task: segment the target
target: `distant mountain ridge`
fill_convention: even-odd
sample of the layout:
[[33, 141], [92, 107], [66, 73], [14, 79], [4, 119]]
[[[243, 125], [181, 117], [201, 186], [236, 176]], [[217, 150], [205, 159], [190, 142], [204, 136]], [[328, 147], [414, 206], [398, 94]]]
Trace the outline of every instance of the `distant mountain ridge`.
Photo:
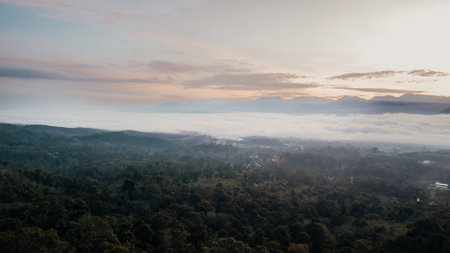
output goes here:
[[[214, 142], [216, 140], [212, 137], [200, 134], [177, 134], [149, 132], [143, 132], [131, 130], [113, 131], [89, 128], [71, 128], [43, 125], [27, 125], [0, 123], [0, 145], [4, 144], [12, 146], [26, 146], [28, 147], [43, 146], [56, 149], [63, 147], [98, 147], [109, 148], [113, 147], [124, 148], [134, 148], [150, 150], [160, 150], [170, 148], [174, 148], [185, 145], [197, 145]], [[0, 160], [2, 155], [0, 152]]]
[[228, 99], [214, 99], [184, 103], [170, 102], [150, 107], [133, 108], [129, 111], [155, 113], [216, 113], [239, 112], [252, 112], [302, 114], [372, 114], [394, 113], [423, 114], [431, 115], [443, 113], [447, 115], [450, 107], [450, 97], [420, 95], [412, 94], [405, 94], [399, 97], [387, 96], [378, 96], [368, 100], [357, 97], [345, 96], [335, 101], [330, 99], [315, 97], [299, 97], [289, 100], [285, 100], [278, 97], [263, 97], [255, 100], [243, 99], [238, 100]]

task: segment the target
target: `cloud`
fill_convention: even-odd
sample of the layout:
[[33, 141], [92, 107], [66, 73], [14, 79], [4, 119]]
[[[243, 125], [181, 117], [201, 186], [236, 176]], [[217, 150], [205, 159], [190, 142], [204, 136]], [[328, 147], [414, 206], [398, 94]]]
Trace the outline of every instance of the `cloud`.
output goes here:
[[358, 73], [348, 73], [329, 77], [328, 79], [350, 80], [361, 79], [372, 79], [389, 77], [393, 77], [399, 74], [406, 74], [410, 76], [423, 77], [444, 77], [450, 75], [445, 72], [436, 71], [432, 70], [416, 69], [418, 70], [402, 71], [398, 71], [388, 70], [372, 72]]
[[270, 91], [266, 91], [268, 92], [263, 92], [261, 95], [261, 97], [277, 97], [286, 98], [294, 98], [303, 96], [307, 96], [311, 95], [307, 92], [295, 92], [290, 91], [286, 92]]
[[248, 74], [222, 74], [210, 76], [199, 80], [193, 80], [182, 83], [185, 86], [191, 88], [199, 88], [199, 87], [216, 89], [231, 90], [275, 90], [297, 88], [308, 88], [317, 87], [317, 85], [309, 83], [301, 83], [294, 81], [302, 76], [290, 73], [250, 73]]
[[335, 131], [337, 130], [344, 133], [353, 134], [357, 133], [368, 134], [388, 134], [392, 133], [391, 131], [383, 127], [377, 126], [369, 126], [359, 127], [355, 127], [349, 126], [351, 127], [344, 127], [339, 129], [331, 128], [327, 128], [330, 130]]
[[81, 9], [79, 8], [81, 7], [74, 5], [65, 3], [61, 3], [53, 1], [32, 0], [31, 0], [17, 0], [13, 1], [9, 1], [13, 3], [18, 3], [26, 5], [38, 5], [50, 7], [69, 8]]
[[179, 1], [166, 1], [162, 0], [144, 1], [135, 1], [131, 4], [121, 1], [92, 1], [88, 0], [68, 1], [64, 3], [60, 0], [1, 0], [0, 2], [5, 2], [10, 4], [27, 6], [28, 7], [36, 7], [44, 9], [51, 10], [50, 14], [39, 14], [38, 16], [50, 19], [66, 21], [77, 23], [95, 25], [97, 26], [121, 29], [131, 32], [150, 30], [149, 28], [155, 28], [157, 20], [160, 16], [167, 15], [171, 13], [175, 13], [184, 8], [203, 4], [202, 1], [192, 0], [187, 2]]
[[0, 68], [0, 77], [14, 78], [27, 79], [41, 79], [56, 80], [56, 79], [63, 80], [68, 78], [58, 74], [45, 71], [31, 69], [13, 68]]
[[152, 61], [148, 66], [153, 70], [159, 71], [161, 72], [174, 74], [175, 73], [183, 73], [200, 72], [204, 72], [211, 73], [209, 72], [218, 73], [232, 73], [236, 72], [238, 73], [251, 71], [248, 68], [241, 66], [236, 67], [230, 64], [232, 62], [223, 62], [219, 64], [200, 66], [195, 65], [185, 64], [176, 63], [168, 61], [156, 60], [158, 61]]
[[376, 88], [366, 88], [350, 87], [346, 87], [340, 86], [338, 87], [333, 87], [334, 89], [349, 90], [365, 92], [376, 93], [396, 93], [400, 94], [411, 93], [423, 93], [426, 91], [408, 90], [396, 89]]
[[351, 80], [358, 79], [369, 79], [376, 78], [391, 77], [397, 74], [397, 73], [401, 73], [401, 71], [385, 70], [385, 71], [370, 72], [362, 73], [350, 73], [329, 77], [329, 79]]
[[418, 69], [416, 70], [412, 70], [407, 72], [408, 75], [418, 76], [425, 77], [441, 77], [448, 76], [449, 74], [444, 72], [429, 70]]
[[[39, 79], [63, 79], [70, 78], [70, 76], [91, 76], [90, 72], [95, 71], [102, 70], [106, 67], [98, 65], [83, 63], [76, 63], [65, 60], [65, 61], [58, 60], [44, 59], [38, 59], [19, 57], [15, 57], [0, 55], [0, 69], [2, 65], [3, 66], [8, 66], [9, 69], [5, 69], [7, 73], [11, 71], [7, 71], [13, 69], [31, 72], [37, 72], [34, 74], [38, 75], [46, 74], [43, 76]], [[13, 74], [12, 78], [21, 78], [21, 75], [14, 76]], [[44, 71], [43, 69], [52, 70], [50, 71]], [[45, 78], [46, 75], [49, 78]]]
[[165, 61], [158, 61], [160, 60], [151, 62], [149, 66], [153, 69], [159, 71], [169, 73], [179, 73], [197, 71], [201, 69], [201, 68], [196, 66], [185, 64], [181, 64]]
[[423, 145], [444, 145], [449, 148], [448, 138], [450, 125], [447, 115], [417, 115], [399, 114], [365, 115], [360, 114], [344, 115], [295, 115], [271, 113], [231, 113], [209, 114], [180, 114], [121, 112], [88, 110], [68, 113], [64, 110], [50, 113], [36, 110], [31, 111], [11, 109], [0, 109], [0, 117], [3, 122], [29, 124], [45, 124], [69, 127], [90, 127], [113, 130], [121, 130], [128, 129], [152, 132], [160, 132], [179, 133], [188, 131], [206, 134], [216, 137], [224, 137], [235, 138], [255, 135], [273, 137], [294, 137], [306, 139], [336, 140], [355, 141], [394, 142], [415, 143]]
[[[72, 63], [65, 61], [55, 61], [40, 59], [25, 58], [0, 55], [0, 60], [1, 62], [5, 62], [7, 64], [21, 64], [25, 65], [44, 66], [52, 68], [65, 69], [72, 71], [70, 72], [75, 72], [81, 70], [92, 68], [94, 67], [93, 65], [89, 64], [82, 64]], [[37, 40], [35, 43], [39, 43]]]
[[0, 67], [0, 77], [6, 78], [25, 79], [38, 79], [51, 80], [74, 81], [90, 82], [113, 83], [169, 83], [169, 80], [163, 80], [155, 77], [139, 79], [135, 78], [123, 78], [125, 79], [117, 78], [105, 78], [99, 77], [79, 76], [63, 73], [65, 74], [41, 70], [34, 69], [20, 68], [4, 68]]

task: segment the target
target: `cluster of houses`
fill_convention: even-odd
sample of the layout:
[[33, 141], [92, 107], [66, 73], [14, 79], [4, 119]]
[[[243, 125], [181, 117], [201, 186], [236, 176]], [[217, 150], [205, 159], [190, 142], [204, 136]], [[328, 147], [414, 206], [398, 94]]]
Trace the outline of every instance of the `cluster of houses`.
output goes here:
[[434, 185], [433, 183], [431, 186], [432, 189], [444, 190], [448, 190], [448, 184], [442, 183], [438, 181], [436, 181]]

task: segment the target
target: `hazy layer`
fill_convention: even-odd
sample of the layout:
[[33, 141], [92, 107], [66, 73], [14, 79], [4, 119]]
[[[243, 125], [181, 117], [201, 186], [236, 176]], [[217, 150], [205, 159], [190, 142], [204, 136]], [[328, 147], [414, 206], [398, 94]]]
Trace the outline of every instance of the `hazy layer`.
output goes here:
[[217, 137], [235, 138], [256, 135], [274, 137], [286, 137], [309, 138], [325, 140], [389, 141], [394, 142], [414, 143], [426, 145], [441, 145], [450, 146], [450, 115], [423, 115], [401, 114], [363, 115], [362, 114], [341, 116], [335, 115], [294, 115], [267, 113], [229, 113], [207, 114], [176, 114], [121, 112], [92, 111], [88, 112], [43, 112], [8, 110], [0, 110], [0, 121], [7, 123], [34, 124], [42, 124], [67, 127], [87, 127], [114, 130], [135, 130], [151, 132], [166, 132], [170, 133], [195, 132], [211, 135]]

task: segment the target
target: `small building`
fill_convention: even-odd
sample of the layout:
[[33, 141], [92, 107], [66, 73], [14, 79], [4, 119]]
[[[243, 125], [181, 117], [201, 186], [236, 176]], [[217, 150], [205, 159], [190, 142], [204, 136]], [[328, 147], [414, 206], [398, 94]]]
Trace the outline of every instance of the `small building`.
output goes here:
[[438, 181], [437, 180], [434, 186], [436, 189], [448, 189], [448, 184], [442, 183]]

